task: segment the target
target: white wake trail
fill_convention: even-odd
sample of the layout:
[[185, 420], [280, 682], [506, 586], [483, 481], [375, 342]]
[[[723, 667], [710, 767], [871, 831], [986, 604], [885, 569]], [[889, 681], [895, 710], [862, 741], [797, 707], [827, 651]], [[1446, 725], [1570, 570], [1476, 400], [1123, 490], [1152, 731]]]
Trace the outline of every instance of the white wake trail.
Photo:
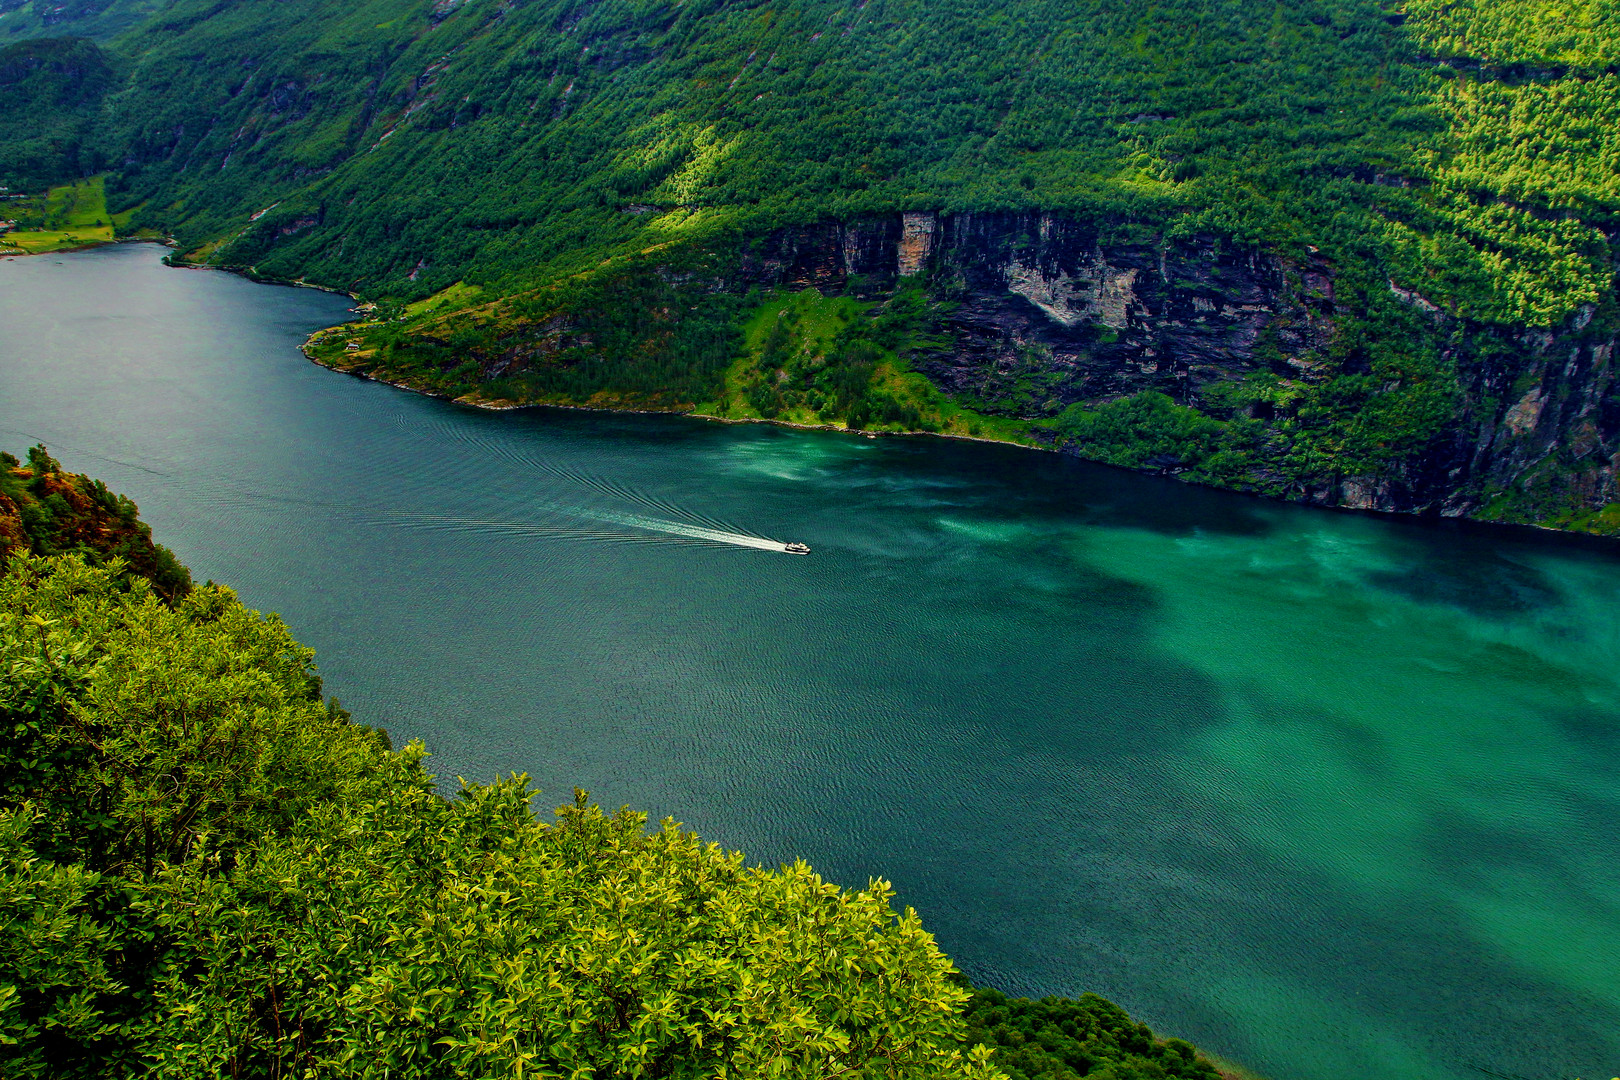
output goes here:
[[588, 532], [536, 523], [447, 517], [423, 513], [403, 512], [387, 515], [388, 519], [404, 525], [456, 531], [468, 531], [551, 537], [559, 539], [577, 539], [655, 542], [659, 540], [695, 541], [777, 552], [787, 552], [786, 543], [747, 534], [633, 514], [575, 508], [545, 507], [548, 511], [565, 516], [627, 527], [641, 531], [637, 533]]
[[760, 537], [679, 522], [644, 517], [639, 515], [576, 510], [570, 512], [617, 524], [677, 536], [761, 550], [784, 552], [788, 549], [785, 543]]

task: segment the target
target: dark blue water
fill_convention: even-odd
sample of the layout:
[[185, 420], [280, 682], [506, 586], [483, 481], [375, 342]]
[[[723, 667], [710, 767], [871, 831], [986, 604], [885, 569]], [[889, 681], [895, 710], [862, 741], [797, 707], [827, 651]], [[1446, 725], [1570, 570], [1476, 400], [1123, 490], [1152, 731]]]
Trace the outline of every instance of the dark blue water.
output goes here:
[[[1259, 502], [1010, 448], [927, 439], [883, 440], [663, 418], [556, 411], [483, 413], [317, 369], [296, 351], [303, 334], [344, 317], [343, 298], [159, 266], [156, 247], [135, 246], [0, 262], [0, 436], [14, 453], [42, 439], [64, 463], [124, 490], [197, 576], [232, 583], [250, 605], [279, 613], [318, 654], [327, 686], [363, 719], [428, 743], [446, 783], [524, 770], [559, 803], [579, 784], [601, 801], [670, 816], [767, 864], [802, 856], [840, 883], [890, 878], [969, 974], [1017, 993], [1100, 991], [1167, 1032], [1185, 1036], [1280, 1080], [1459, 1080], [1483, 1075], [1598, 1080], [1620, 1073], [1620, 567], [1612, 548], [1526, 534], [1387, 521]], [[769, 549], [787, 539], [811, 544], [807, 559]]]

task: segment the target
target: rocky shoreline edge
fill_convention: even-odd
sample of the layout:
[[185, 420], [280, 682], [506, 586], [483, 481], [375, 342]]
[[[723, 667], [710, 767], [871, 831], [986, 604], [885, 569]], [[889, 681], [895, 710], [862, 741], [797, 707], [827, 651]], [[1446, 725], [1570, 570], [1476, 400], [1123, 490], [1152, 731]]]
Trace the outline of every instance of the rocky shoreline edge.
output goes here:
[[[1500, 532], [1523, 537], [1526, 530], [1594, 548], [1612, 554], [1616, 549], [1616, 538], [1572, 531], [1534, 523], [1480, 521], [1466, 518], [1446, 518], [1405, 512], [1320, 504], [1297, 500], [1281, 500], [1260, 494], [1203, 484], [1166, 473], [1130, 469], [1092, 460], [1054, 446], [956, 433], [920, 431], [868, 431], [827, 424], [813, 424], [760, 417], [722, 417], [689, 409], [546, 402], [517, 402], [480, 399], [472, 395], [456, 396], [362, 370], [323, 362], [312, 353], [312, 342], [343, 324], [314, 331], [299, 348], [310, 362], [335, 373], [347, 375], [454, 404], [495, 412], [531, 409], [558, 409], [584, 412], [674, 416], [723, 424], [760, 424], [793, 429], [878, 438], [933, 438], [989, 444], [1070, 457], [1098, 467], [1158, 477], [1269, 502], [1288, 503], [1339, 513]], [[269, 284], [303, 284], [292, 282], [273, 282], [259, 278]]]
[[537, 401], [533, 402], [481, 399], [471, 394], [456, 396], [354, 367], [346, 367], [325, 362], [315, 356], [311, 347], [317, 339], [338, 327], [326, 327], [311, 334], [299, 348], [310, 362], [327, 370], [381, 384], [450, 403], [496, 412], [536, 409], [555, 409], [599, 413], [676, 416], [724, 424], [759, 424], [809, 431], [819, 431], [871, 438], [928, 437], [1006, 446], [1046, 453], [1063, 454], [1060, 449], [1035, 443], [956, 433], [921, 431], [871, 431], [830, 424], [814, 424], [761, 417], [724, 417], [685, 408], [653, 408], [630, 405], [584, 405], [576, 403]]

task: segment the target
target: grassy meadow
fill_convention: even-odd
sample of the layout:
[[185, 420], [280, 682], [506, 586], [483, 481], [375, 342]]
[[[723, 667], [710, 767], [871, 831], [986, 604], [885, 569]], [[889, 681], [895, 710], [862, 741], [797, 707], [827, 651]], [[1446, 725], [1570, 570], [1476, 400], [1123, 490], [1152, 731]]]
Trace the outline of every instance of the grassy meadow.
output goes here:
[[96, 176], [53, 187], [41, 196], [16, 201], [10, 212], [16, 226], [0, 235], [0, 254], [38, 254], [115, 241], [120, 226], [126, 226], [133, 211], [113, 216], [108, 212], [104, 176]]
[[786, 423], [877, 432], [927, 432], [1032, 444], [1029, 420], [981, 413], [941, 392], [909, 364], [908, 356], [932, 341], [926, 319], [910, 318], [903, 301], [882, 306], [848, 296], [824, 296], [813, 287], [796, 292], [777, 291], [767, 296], [743, 325], [743, 350], [726, 371], [718, 399], [697, 405], [695, 414], [726, 419], [768, 419]]

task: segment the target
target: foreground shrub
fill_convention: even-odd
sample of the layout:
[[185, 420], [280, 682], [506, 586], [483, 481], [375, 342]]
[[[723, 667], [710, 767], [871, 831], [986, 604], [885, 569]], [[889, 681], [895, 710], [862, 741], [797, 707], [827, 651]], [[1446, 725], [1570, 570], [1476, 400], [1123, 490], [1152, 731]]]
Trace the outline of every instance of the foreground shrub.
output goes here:
[[968, 995], [912, 911], [895, 916], [887, 883], [849, 892], [823, 882], [803, 864], [765, 872], [667, 822], [650, 834], [640, 814], [605, 815], [578, 794], [553, 825], [536, 819], [525, 777], [439, 797], [415, 743], [399, 752], [321, 697], [310, 656], [277, 620], [246, 610], [228, 590], [205, 586], [170, 606], [118, 559], [94, 567], [81, 556], [15, 556], [0, 586], [0, 719], [12, 734], [0, 749], [0, 895], [7, 922], [0, 950], [0, 1075], [17, 1076], [417, 1077], [534, 1075], [580, 1077], [995, 1077], [983, 1048], [962, 1052], [959, 1008]]

